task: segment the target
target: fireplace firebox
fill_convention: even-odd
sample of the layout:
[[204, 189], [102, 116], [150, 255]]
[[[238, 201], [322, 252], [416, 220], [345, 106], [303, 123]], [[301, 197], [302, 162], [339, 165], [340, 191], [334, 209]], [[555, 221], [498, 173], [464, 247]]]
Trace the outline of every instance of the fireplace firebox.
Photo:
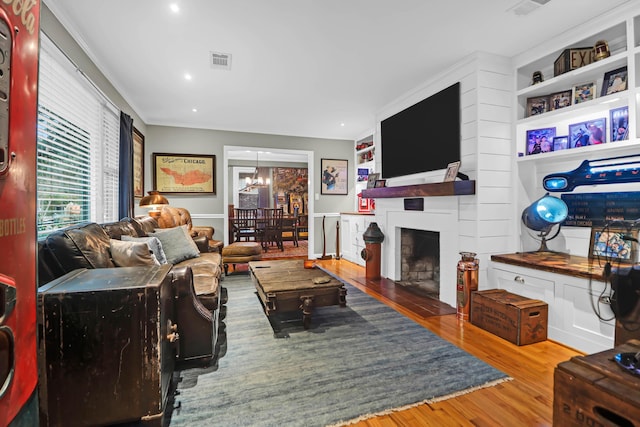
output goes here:
[[400, 279], [397, 283], [411, 290], [423, 295], [440, 300], [440, 232], [413, 229], [407, 228], [402, 228], [400, 233], [401, 241], [401, 272]]

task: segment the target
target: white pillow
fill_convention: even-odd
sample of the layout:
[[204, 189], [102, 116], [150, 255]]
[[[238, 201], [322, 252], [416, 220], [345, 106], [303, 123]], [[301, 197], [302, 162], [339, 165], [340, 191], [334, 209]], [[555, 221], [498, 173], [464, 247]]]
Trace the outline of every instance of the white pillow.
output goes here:
[[157, 229], [152, 233], [148, 233], [149, 236], [156, 237], [160, 240], [167, 259], [167, 262], [171, 264], [176, 264], [182, 261], [198, 257], [201, 255], [196, 244], [188, 233], [186, 226], [164, 229]]
[[121, 238], [123, 241], [144, 242], [148, 244], [151, 251], [156, 258], [160, 264], [167, 264], [167, 259], [163, 249], [162, 244], [157, 237], [135, 237], [128, 235], [122, 235]]
[[153, 254], [152, 254], [148, 244], [144, 242], [130, 242], [113, 239], [110, 239], [110, 248], [111, 256], [115, 265], [119, 267], [141, 266], [148, 265], [160, 265], [158, 261]]

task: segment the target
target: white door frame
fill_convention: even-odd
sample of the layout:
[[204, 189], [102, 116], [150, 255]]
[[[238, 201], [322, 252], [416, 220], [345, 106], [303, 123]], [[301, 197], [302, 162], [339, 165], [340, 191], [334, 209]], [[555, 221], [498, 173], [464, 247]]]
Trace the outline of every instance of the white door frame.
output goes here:
[[229, 170], [229, 152], [242, 150], [247, 151], [263, 151], [275, 153], [302, 155], [306, 156], [308, 172], [308, 252], [308, 258], [313, 258], [314, 238], [315, 234], [314, 229], [314, 198], [315, 190], [313, 177], [315, 176], [314, 165], [314, 152], [309, 150], [297, 150], [277, 148], [259, 147], [229, 146], [225, 145], [223, 148], [223, 170], [224, 206], [224, 231], [223, 238], [225, 245], [228, 245], [229, 227], [228, 221], [229, 215]]

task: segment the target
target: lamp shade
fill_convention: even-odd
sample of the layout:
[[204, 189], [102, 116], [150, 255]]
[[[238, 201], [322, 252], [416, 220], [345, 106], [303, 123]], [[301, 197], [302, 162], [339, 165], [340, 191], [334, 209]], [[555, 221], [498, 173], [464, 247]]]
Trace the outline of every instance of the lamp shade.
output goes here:
[[140, 207], [151, 208], [155, 207], [159, 205], [168, 205], [169, 203], [166, 197], [162, 196], [158, 191], [152, 190], [154, 191], [149, 191], [147, 196], [142, 197], [139, 204]]
[[548, 231], [556, 224], [563, 222], [568, 217], [568, 208], [564, 201], [558, 198], [550, 196], [547, 194], [534, 202], [522, 212], [522, 222], [530, 229], [536, 231]]

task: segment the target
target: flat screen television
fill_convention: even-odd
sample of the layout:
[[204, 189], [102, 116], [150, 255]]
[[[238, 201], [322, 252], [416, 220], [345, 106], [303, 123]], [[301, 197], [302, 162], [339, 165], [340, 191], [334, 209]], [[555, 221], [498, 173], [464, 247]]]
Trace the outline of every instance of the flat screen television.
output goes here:
[[459, 82], [425, 99], [386, 119], [381, 122], [381, 150], [382, 178], [386, 179], [447, 168], [448, 164], [460, 160], [460, 84]]

